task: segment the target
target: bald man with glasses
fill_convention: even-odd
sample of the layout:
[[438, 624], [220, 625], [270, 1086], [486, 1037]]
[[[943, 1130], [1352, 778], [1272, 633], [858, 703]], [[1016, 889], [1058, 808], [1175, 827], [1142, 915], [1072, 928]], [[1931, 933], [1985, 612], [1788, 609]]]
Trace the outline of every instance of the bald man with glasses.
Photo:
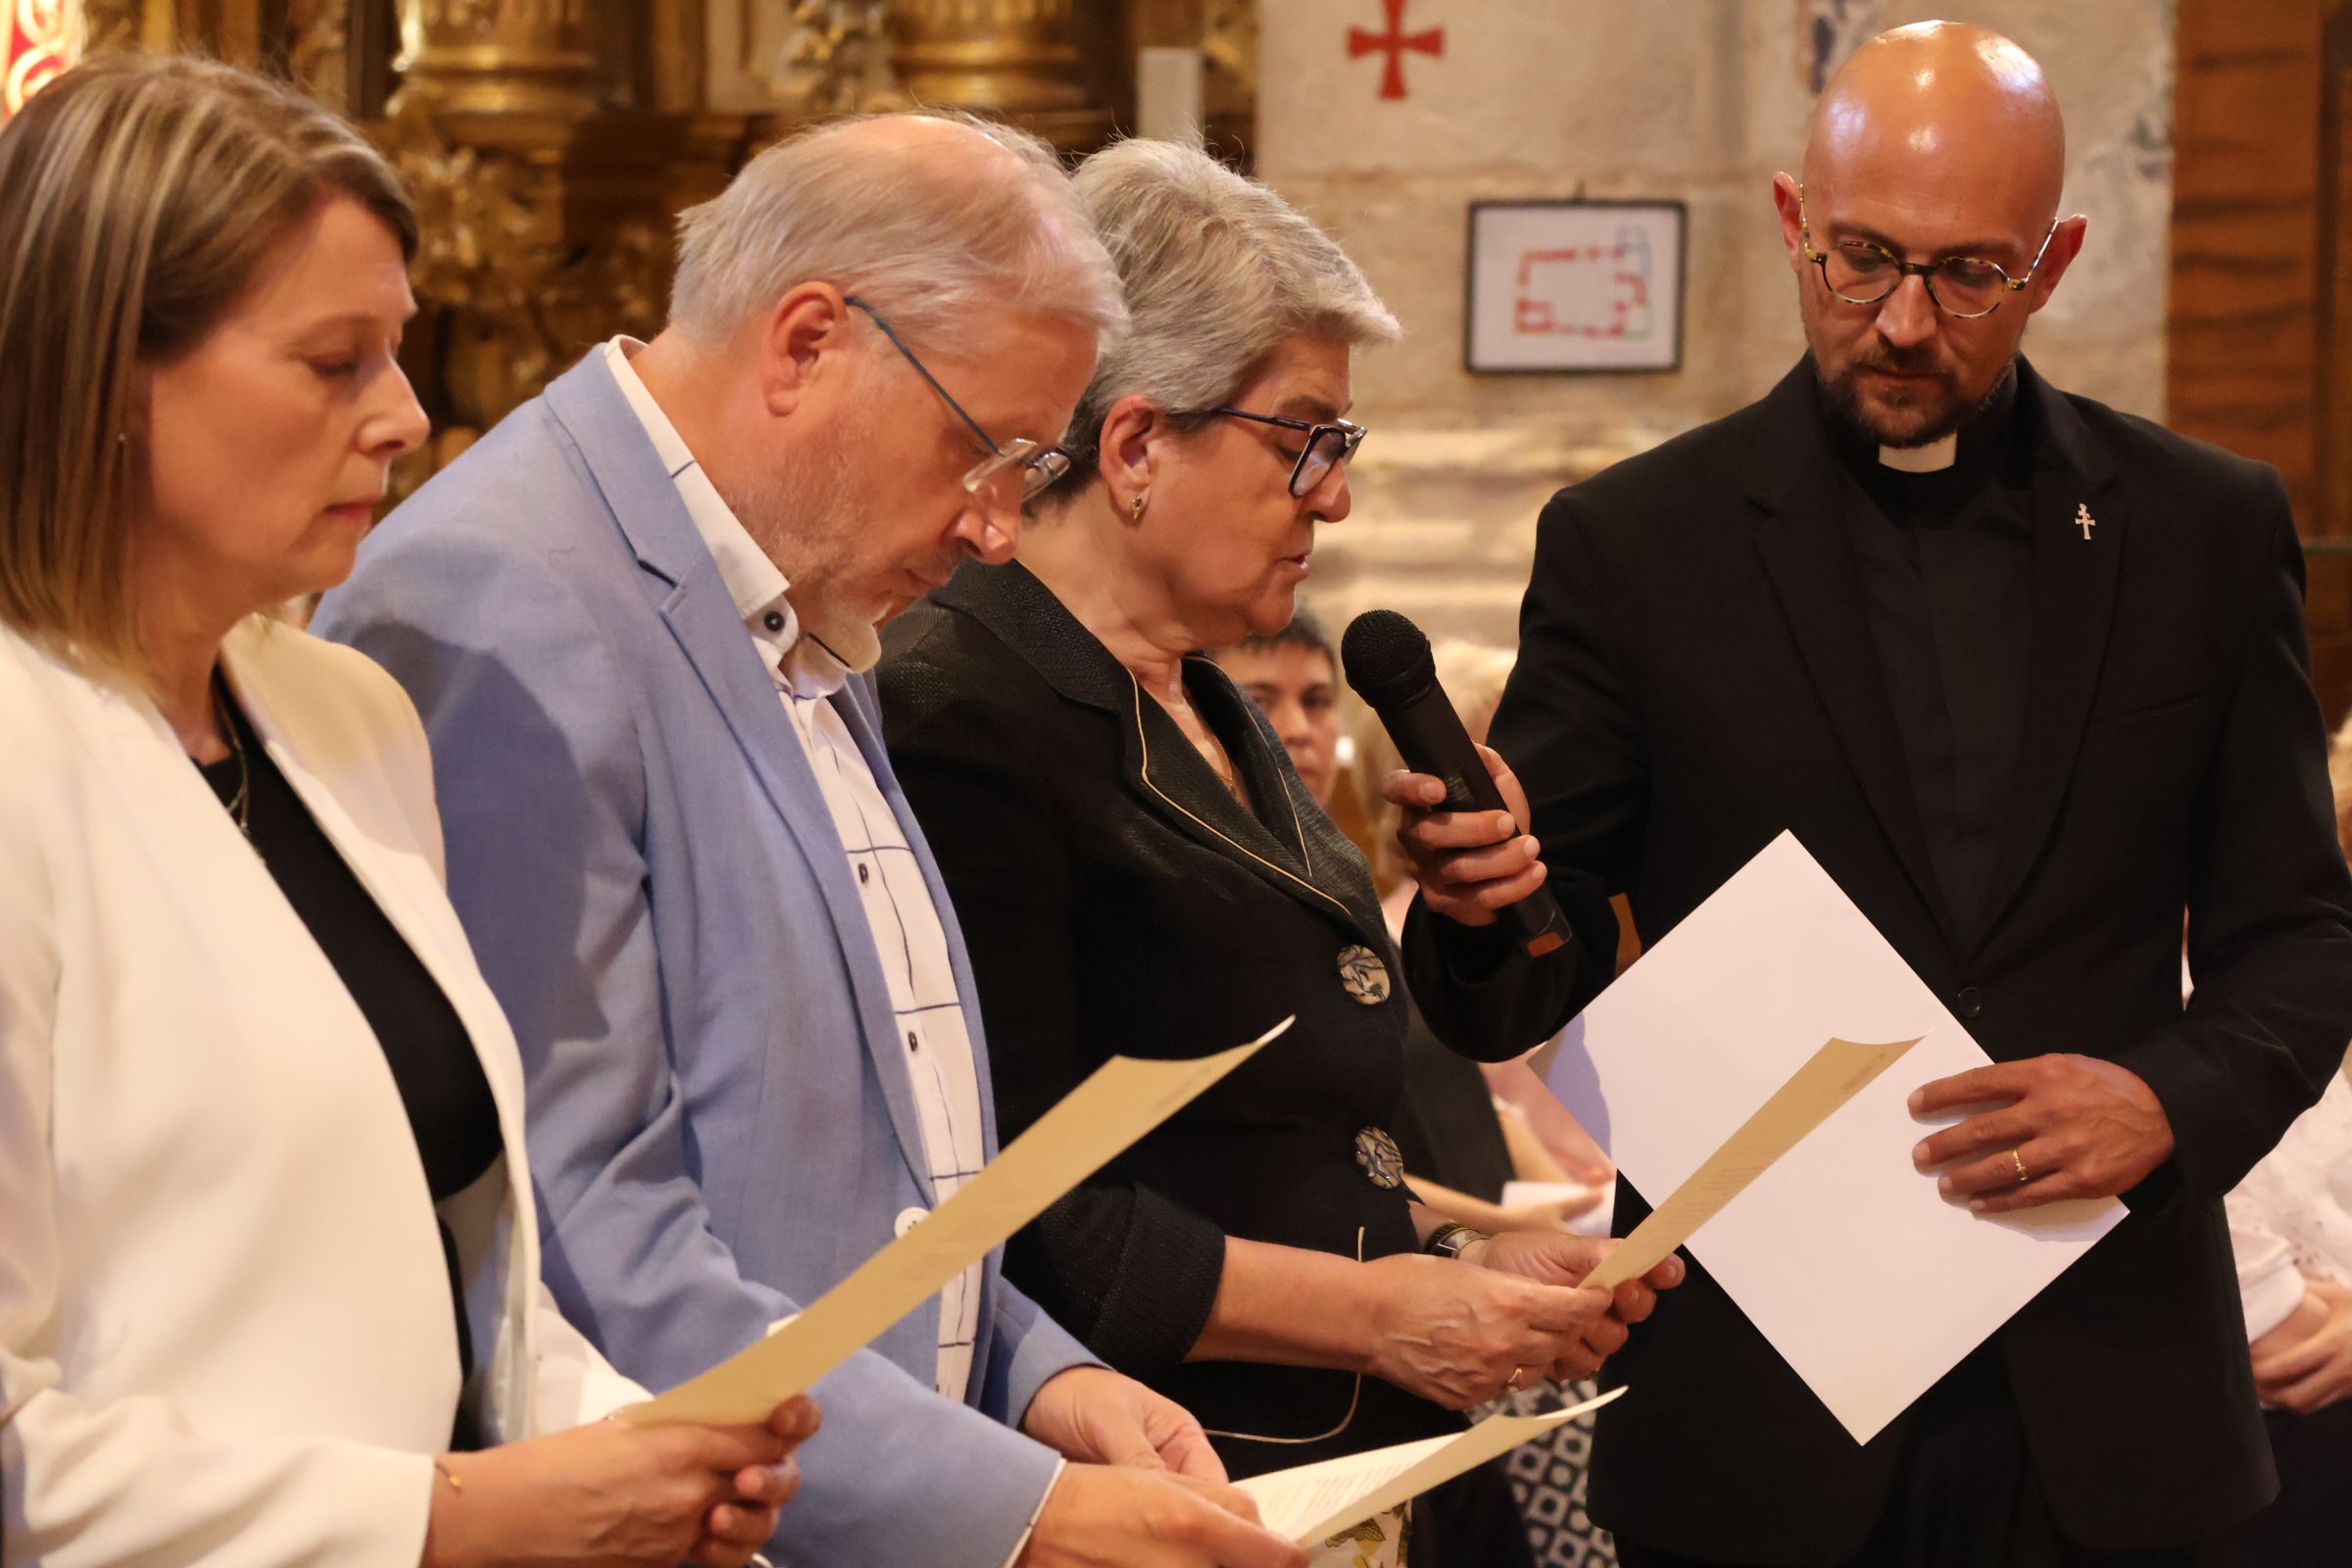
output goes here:
[[[2278, 473], [2050, 386], [2019, 354], [2022, 336], [2083, 250], [2085, 219], [2061, 215], [2064, 124], [2038, 66], [2012, 42], [1975, 27], [1931, 23], [1883, 35], [1855, 53], [1816, 108], [1800, 180], [1782, 173], [1773, 189], [1810, 353], [1763, 401], [1558, 494], [1543, 515], [1517, 667], [1492, 730], [1504, 793], [1529, 833], [1491, 813], [1435, 813], [1436, 781], [1402, 773], [1387, 782], [1423, 888], [1404, 944], [1412, 990], [1438, 1033], [1466, 1054], [1499, 1058], [1544, 1040], [1610, 980], [1617, 934], [1606, 897], [1624, 892], [1642, 939], [1654, 943], [1780, 832], [1791, 830], [1995, 1059], [1989, 1068], [1917, 1087], [1914, 1109], [1951, 1124], [1866, 1180], [1936, 1181], [1947, 1200], [1994, 1216], [2079, 1197], [2121, 1196], [2124, 1223], [1867, 1446], [1857, 1446], [1701, 1267], [1608, 1367], [1637, 1392], [1600, 1418], [1591, 1506], [1632, 1568], [1699, 1564], [1879, 1568], [2178, 1568], [2272, 1496], [2276, 1484], [2249, 1372], [2221, 1199], [2317, 1097], [2352, 1040], [2352, 883], [2332, 835], [2322, 722], [2307, 676], [2300, 550]], [[1577, 940], [1532, 959], [1501, 936], [1494, 912], [1549, 882]], [[2177, 970], [2184, 909], [2196, 994], [2184, 1008]], [[1626, 1190], [1616, 1219], [1630, 1229], [1660, 1196]]]

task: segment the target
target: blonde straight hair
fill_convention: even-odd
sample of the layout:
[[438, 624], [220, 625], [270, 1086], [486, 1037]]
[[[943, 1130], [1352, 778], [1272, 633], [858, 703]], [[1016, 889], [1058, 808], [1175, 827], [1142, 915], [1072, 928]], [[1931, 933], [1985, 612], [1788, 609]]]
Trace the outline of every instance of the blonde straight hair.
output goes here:
[[244, 292], [264, 258], [328, 194], [348, 193], [388, 224], [412, 258], [418, 238], [415, 215], [389, 164], [353, 129], [292, 88], [208, 60], [124, 54], [96, 57], [52, 80], [0, 132], [0, 371], [10, 390], [0, 401], [0, 622], [94, 676], [146, 686], [150, 669], [128, 585], [137, 525], [149, 503], [145, 372], [190, 351]]

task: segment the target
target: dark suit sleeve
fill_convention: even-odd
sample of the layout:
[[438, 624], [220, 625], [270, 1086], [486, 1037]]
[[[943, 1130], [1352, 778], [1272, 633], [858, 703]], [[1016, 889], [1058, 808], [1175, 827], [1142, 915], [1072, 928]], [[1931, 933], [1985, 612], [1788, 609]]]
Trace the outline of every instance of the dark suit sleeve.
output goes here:
[[[1086, 915], [1051, 775], [1083, 764], [1014, 698], [982, 694], [970, 671], [947, 669], [921, 643], [886, 662], [879, 674], [891, 761], [946, 879], [978, 983], [1002, 1138], [1008, 1144], [1100, 1066], [1113, 1043], [1086, 1038], [1078, 996], [1074, 923]], [[1225, 1242], [1221, 1229], [1144, 1185], [1100, 1177], [1073, 1190], [1007, 1245], [1007, 1271], [1035, 1300], [1107, 1364], [1142, 1379], [1183, 1362], [1205, 1325], [1221, 1279]]]
[[2150, 1084], [2169, 1117], [2179, 1146], [2172, 1162], [2132, 1196], [2133, 1205], [2219, 1200], [2275, 1145], [2294, 1118], [2316, 1101], [2352, 1040], [2352, 882], [2336, 839], [2328, 780], [2326, 733], [2309, 679], [2303, 616], [2303, 562], [2282, 488], [2273, 472], [2247, 522], [2265, 527], [2272, 542], [2228, 716], [2198, 804], [2187, 925], [2193, 997], [2180, 1022], [2125, 1049], [2117, 1058]]
[[1432, 912], [1416, 898], [1407, 919], [1403, 945], [1409, 985], [1433, 1032], [1458, 1053], [1495, 1061], [1523, 1053], [1551, 1036], [1613, 977], [1618, 929], [1607, 896], [1624, 885], [1646, 800], [1647, 772], [1641, 733], [1617, 661], [1621, 656], [1590, 548], [1582, 494], [1574, 489], [1555, 496], [1541, 517], [1534, 573], [1522, 608], [1520, 653], [1493, 727], [1492, 740], [1527, 792], [1551, 889], [1570, 924], [1574, 939], [1544, 958], [1528, 958], [1502, 925], [1469, 928]]

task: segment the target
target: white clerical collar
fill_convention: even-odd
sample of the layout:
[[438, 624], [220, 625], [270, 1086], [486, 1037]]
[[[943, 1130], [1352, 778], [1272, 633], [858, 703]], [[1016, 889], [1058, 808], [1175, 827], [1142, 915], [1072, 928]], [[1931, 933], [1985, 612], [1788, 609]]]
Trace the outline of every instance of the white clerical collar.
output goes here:
[[1878, 457], [1882, 466], [1907, 473], [1929, 473], [1947, 469], [1955, 464], [1959, 439], [1958, 432], [1952, 432], [1933, 442], [1911, 447], [1880, 446]]

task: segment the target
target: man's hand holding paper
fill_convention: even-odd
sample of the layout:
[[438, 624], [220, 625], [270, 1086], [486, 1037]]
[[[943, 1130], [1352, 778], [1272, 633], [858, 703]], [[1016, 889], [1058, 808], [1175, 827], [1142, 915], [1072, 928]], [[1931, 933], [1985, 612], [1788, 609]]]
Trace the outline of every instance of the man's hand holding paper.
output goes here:
[[1210, 1483], [1224, 1483], [1227, 1473], [1197, 1419], [1181, 1405], [1131, 1378], [1102, 1366], [1079, 1366], [1064, 1371], [1043, 1384], [1020, 1424], [1023, 1432], [1072, 1461], [1168, 1471]]
[[2176, 1146], [2170, 1120], [2154, 1093], [2141, 1078], [2115, 1062], [2075, 1054], [2047, 1054], [1979, 1067], [1931, 1082], [1911, 1095], [1912, 1113], [1929, 1117], [1973, 1106], [1975, 1113], [1922, 1141], [1912, 1152], [1915, 1166], [1936, 1174], [1940, 1194], [1979, 1212], [1999, 1215], [2059, 1200], [2118, 1197], [2136, 1186], [2170, 1158]]
[[1047, 1499], [1033, 1535], [1014, 1568], [1108, 1568], [1128, 1564], [1150, 1564], [1153, 1568], [1304, 1568], [1306, 1553], [1261, 1526], [1256, 1501], [1240, 1488], [1164, 1472], [1076, 1463], [1064, 1469]]

